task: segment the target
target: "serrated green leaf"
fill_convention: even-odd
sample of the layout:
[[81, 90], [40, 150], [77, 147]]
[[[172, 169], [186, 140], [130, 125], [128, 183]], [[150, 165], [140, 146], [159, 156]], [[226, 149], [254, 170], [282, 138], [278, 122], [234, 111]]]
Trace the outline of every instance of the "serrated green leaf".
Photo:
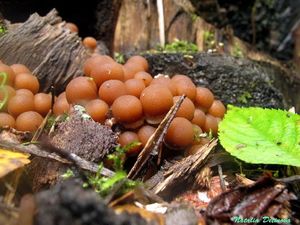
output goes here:
[[265, 109], [256, 107], [244, 108], [229, 106], [226, 114], [219, 126], [219, 137], [221, 145], [232, 155], [240, 159], [249, 163], [276, 164], [296, 166], [300, 167], [300, 115], [281, 110], [271, 109]]

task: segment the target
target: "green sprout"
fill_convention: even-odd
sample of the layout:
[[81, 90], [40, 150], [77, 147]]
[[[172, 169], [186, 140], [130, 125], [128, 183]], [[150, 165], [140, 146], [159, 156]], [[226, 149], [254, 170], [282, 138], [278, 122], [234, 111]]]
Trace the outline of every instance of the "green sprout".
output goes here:
[[122, 184], [120, 185], [122, 186], [118, 187], [117, 194], [123, 194], [129, 191], [139, 185], [139, 182], [134, 181], [127, 178], [127, 174], [126, 172], [122, 170], [116, 171], [114, 175], [111, 177], [106, 177], [100, 174], [103, 168], [103, 164], [100, 164], [97, 173], [88, 177], [88, 184], [86, 183], [83, 184], [83, 187], [87, 187], [90, 185], [100, 196], [104, 197], [106, 196], [113, 191], [117, 184]]
[[114, 55], [114, 57], [116, 61], [117, 62], [121, 64], [124, 64], [125, 62], [125, 58], [124, 54], [117, 52], [115, 52]]
[[252, 97], [252, 96], [249, 92], [245, 91], [242, 95], [238, 97], [238, 102], [245, 104], [247, 104], [249, 99], [253, 98]]
[[60, 176], [65, 180], [75, 176], [72, 170], [71, 169], [67, 169], [67, 171], [63, 174]]
[[88, 183], [84, 183], [84, 187], [91, 186], [100, 196], [105, 197], [115, 189], [116, 185], [121, 185], [117, 187], [117, 194], [122, 194], [127, 192], [139, 185], [139, 182], [134, 181], [128, 179], [126, 171], [124, 171], [123, 166], [126, 152], [134, 147], [141, 145], [141, 142], [134, 141], [123, 147], [118, 146], [115, 148], [115, 152], [107, 156], [108, 159], [113, 161], [113, 167], [116, 173], [111, 177], [106, 177], [101, 174], [103, 168], [103, 164], [100, 164], [97, 173], [92, 175], [88, 176]]
[[244, 56], [244, 54], [239, 44], [238, 43], [234, 43], [233, 49], [232, 52], [232, 56], [240, 58], [243, 58]]
[[212, 31], [205, 31], [203, 34], [204, 41], [204, 45], [209, 49], [214, 49], [216, 44], [215, 37], [215, 33]]
[[1, 25], [0, 23], [0, 36], [6, 33], [7, 31], [7, 30], [4, 25]]
[[6, 82], [8, 78], [8, 77], [7, 73], [3, 72], [0, 72], [0, 77], [1, 81], [0, 88], [0, 92], [4, 93], [3, 94], [3, 99], [0, 100], [0, 110], [2, 110], [6, 104], [8, 100], [8, 92], [6, 88], [5, 87]]
[[133, 148], [141, 145], [141, 143], [137, 141], [134, 141], [122, 147], [121, 146], [117, 146], [114, 153], [108, 155], [107, 157], [108, 159], [113, 161], [113, 166], [114, 170], [119, 171], [123, 170], [123, 165], [126, 153], [128, 151]]

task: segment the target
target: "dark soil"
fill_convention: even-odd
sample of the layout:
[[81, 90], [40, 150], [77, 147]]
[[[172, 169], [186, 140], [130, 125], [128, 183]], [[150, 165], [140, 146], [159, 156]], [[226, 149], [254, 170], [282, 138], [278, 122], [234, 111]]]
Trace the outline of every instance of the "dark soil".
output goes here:
[[128, 214], [124, 213], [116, 215], [112, 209], [108, 208], [95, 192], [91, 190], [82, 190], [82, 184], [71, 180], [58, 185], [49, 190], [41, 192], [36, 195], [37, 211], [35, 218], [35, 225], [100, 225], [144, 225], [149, 224], [137, 214]]

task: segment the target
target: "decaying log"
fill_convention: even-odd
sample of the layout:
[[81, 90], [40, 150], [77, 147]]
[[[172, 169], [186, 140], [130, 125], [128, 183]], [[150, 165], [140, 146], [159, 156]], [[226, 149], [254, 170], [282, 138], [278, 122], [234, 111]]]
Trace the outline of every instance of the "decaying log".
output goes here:
[[158, 172], [158, 176], [164, 180], [162, 180], [155, 178], [156, 175], [146, 182], [146, 185], [152, 186], [151, 189], [157, 194], [162, 197], [169, 199], [175, 196], [186, 189], [195, 182], [195, 176], [201, 169], [204, 165], [204, 163], [212, 149], [217, 145], [217, 140], [214, 140], [209, 143], [205, 145], [194, 155], [186, 157], [174, 164], [165, 171], [161, 172]]
[[82, 71], [82, 67], [83, 63], [89, 54], [83, 46], [80, 39], [76, 33], [73, 33], [64, 28], [64, 23], [58, 15], [57, 11], [53, 8], [45, 17], [41, 17], [36, 13], [30, 16], [28, 20], [20, 24], [10, 26], [7, 33], [0, 37], [0, 59], [7, 64], [21, 63], [26, 65], [39, 79], [41, 86], [40, 91], [48, 91], [53, 84], [58, 92], [62, 91], [66, 85], [72, 78], [83, 74]]
[[231, 104], [241, 106], [254, 106], [280, 108], [284, 108], [288, 109], [295, 105], [296, 112], [300, 112], [300, 78], [295, 75], [292, 71], [271, 63], [254, 61], [246, 58], [238, 58], [226, 55], [218, 54], [199, 53], [186, 56], [177, 52], [176, 54], [146, 54], [145, 56], [149, 62], [150, 66], [150, 73], [154, 75], [161, 73], [166, 74], [171, 76], [175, 74], [185, 74], [191, 77], [196, 84], [200, 86], [205, 86], [211, 89], [217, 98], [221, 99], [226, 104]]

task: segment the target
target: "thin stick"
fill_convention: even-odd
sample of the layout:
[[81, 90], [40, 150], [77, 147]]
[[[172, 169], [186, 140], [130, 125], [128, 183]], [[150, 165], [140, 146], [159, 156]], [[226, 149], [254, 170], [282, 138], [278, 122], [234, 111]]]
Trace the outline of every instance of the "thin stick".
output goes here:
[[160, 124], [153, 135], [150, 137], [147, 143], [143, 149], [138, 156], [138, 157], [134, 165], [130, 171], [128, 175], [128, 178], [134, 179], [145, 164], [150, 157], [151, 153], [158, 153], [158, 150], [167, 132], [167, 130], [176, 114], [185, 97], [183, 94], [179, 99], [173, 106]]
[[221, 188], [223, 192], [226, 191], [225, 181], [224, 181], [222, 168], [221, 165], [218, 165], [218, 172], [220, 180]]
[[164, 11], [163, 0], [157, 0], [158, 19], [159, 26], [159, 30], [160, 42], [161, 46], [164, 46], [165, 44], [165, 32], [164, 15]]

